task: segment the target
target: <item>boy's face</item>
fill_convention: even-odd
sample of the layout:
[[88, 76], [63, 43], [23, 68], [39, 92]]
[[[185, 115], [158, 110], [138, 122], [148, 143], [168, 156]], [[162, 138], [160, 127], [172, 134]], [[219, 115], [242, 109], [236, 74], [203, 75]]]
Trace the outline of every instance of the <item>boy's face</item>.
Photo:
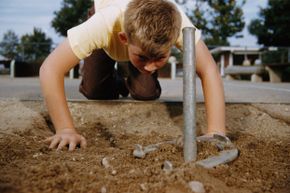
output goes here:
[[128, 52], [129, 58], [131, 62], [141, 73], [152, 74], [152, 73], [166, 65], [168, 59], [170, 55], [170, 48], [169, 50], [165, 50], [161, 56], [154, 58], [150, 57], [145, 53], [143, 51], [140, 47], [134, 44], [128, 43], [128, 39], [125, 33], [123, 32], [119, 32], [119, 37], [120, 41], [128, 47]]
[[154, 58], [150, 57], [144, 53], [140, 47], [132, 44], [128, 44], [128, 52], [129, 58], [132, 64], [142, 73], [150, 74], [161, 68], [166, 65], [167, 62], [169, 57], [170, 57], [170, 50], [168, 50], [164, 51], [162, 55], [158, 57]]

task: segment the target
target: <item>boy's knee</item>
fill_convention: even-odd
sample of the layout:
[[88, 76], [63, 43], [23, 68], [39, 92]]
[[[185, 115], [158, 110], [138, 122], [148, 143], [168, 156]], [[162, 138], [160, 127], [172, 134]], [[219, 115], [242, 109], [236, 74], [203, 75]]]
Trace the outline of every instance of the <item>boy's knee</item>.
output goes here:
[[156, 93], [149, 93], [146, 95], [144, 95], [144, 93], [139, 94], [137, 93], [130, 93], [131, 97], [136, 100], [141, 100], [146, 101], [151, 100], [155, 100], [160, 98], [161, 92], [157, 93], [159, 92], [154, 92]]
[[136, 100], [155, 100], [159, 98], [161, 94], [161, 88], [159, 83], [158, 80], [149, 75], [150, 76], [146, 76], [142, 75], [134, 78], [130, 77], [127, 80], [127, 86], [129, 91], [132, 98]]
[[150, 75], [140, 73], [130, 62], [129, 64], [129, 76], [127, 80], [127, 87], [130, 93], [131, 97], [137, 100], [154, 100], [159, 98], [161, 94], [161, 87], [158, 80], [158, 76], [157, 72], [154, 73]]
[[143, 82], [143, 84], [138, 84], [141, 82], [135, 81], [137, 80], [131, 82], [129, 78], [127, 81], [127, 86], [129, 91], [132, 98], [136, 100], [155, 100], [159, 98], [161, 94], [161, 88], [159, 84], [159, 82], [152, 82], [148, 84], [147, 84]]

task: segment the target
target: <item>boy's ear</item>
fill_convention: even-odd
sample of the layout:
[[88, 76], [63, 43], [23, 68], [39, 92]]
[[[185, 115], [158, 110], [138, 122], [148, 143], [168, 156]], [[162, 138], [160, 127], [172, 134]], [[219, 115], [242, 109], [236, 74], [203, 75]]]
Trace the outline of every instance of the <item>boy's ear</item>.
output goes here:
[[127, 36], [125, 32], [119, 32], [118, 35], [120, 41], [125, 45], [127, 45], [128, 44], [128, 40]]

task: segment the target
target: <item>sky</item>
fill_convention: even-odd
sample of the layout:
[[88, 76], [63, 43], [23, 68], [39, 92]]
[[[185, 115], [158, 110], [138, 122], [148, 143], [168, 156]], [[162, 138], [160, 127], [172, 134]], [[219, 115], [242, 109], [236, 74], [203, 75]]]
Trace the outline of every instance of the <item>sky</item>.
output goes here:
[[[9, 30], [13, 30], [19, 37], [23, 35], [28, 33], [32, 33], [34, 27], [40, 28], [52, 39], [55, 44], [58, 44], [63, 38], [58, 36], [58, 35], [51, 26], [51, 22], [54, 16], [53, 12], [59, 10], [61, 6], [62, 0], [0, 0], [0, 41], [2, 40], [3, 34]], [[244, 14], [246, 25], [248, 25], [251, 19], [258, 17], [259, 7], [265, 7], [267, 3], [267, 0], [246, 0], [246, 3], [243, 7]], [[229, 40], [231, 44], [237, 46], [257, 46], [257, 41], [255, 37], [250, 35], [245, 27], [242, 33], [244, 37], [239, 39], [235, 38], [230, 38]]]

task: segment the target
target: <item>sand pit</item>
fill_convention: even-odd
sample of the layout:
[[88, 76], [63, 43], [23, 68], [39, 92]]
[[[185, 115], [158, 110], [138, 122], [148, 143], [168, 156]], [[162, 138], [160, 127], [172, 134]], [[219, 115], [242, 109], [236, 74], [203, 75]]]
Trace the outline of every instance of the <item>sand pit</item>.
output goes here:
[[[290, 105], [265, 104], [249, 105], [228, 104], [226, 108], [228, 136], [240, 151], [239, 158], [228, 164], [219, 166], [213, 169], [206, 169], [196, 166], [192, 163], [184, 164], [182, 149], [172, 144], [163, 144], [157, 151], [149, 153], [144, 159], [136, 159], [132, 155], [135, 144], [147, 145], [173, 139], [182, 134], [182, 107], [181, 103], [137, 102], [70, 102], [69, 105], [77, 128], [86, 138], [88, 142], [88, 149], [78, 149], [73, 152], [49, 150], [47, 145], [41, 141], [53, 133], [53, 128], [45, 107], [41, 101], [34, 101], [0, 100], [0, 192], [100, 192], [115, 193], [132, 192], [181, 193], [192, 192], [188, 184], [192, 181], [198, 181], [203, 184], [206, 192], [215, 193], [224, 192], [228, 193], [257, 192], [290, 193]], [[202, 133], [206, 128], [204, 104], [198, 104], [197, 115], [197, 124], [198, 134]], [[206, 144], [198, 144], [198, 160], [216, 153], [216, 149]], [[174, 169], [170, 172], [166, 172], [162, 169], [165, 160], [171, 161]], [[100, 163], [104, 157], [109, 162], [109, 166], [105, 167]]]

